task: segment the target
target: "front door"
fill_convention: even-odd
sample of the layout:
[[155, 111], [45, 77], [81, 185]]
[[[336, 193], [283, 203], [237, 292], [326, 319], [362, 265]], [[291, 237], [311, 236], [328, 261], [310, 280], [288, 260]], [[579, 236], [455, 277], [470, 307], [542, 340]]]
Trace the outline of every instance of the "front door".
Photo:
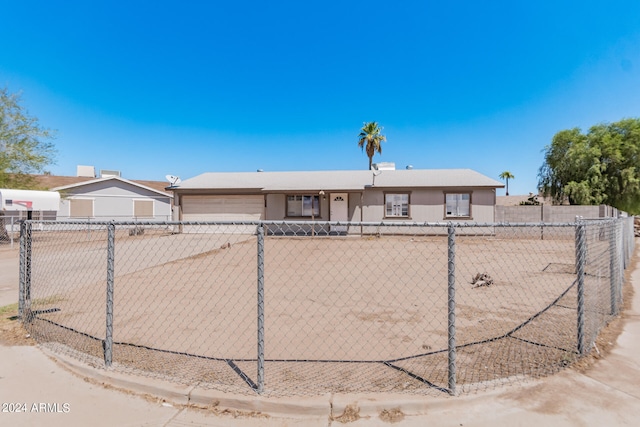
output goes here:
[[[344, 222], [348, 221], [348, 193], [330, 193], [330, 221], [339, 222]], [[342, 232], [347, 232], [347, 226], [336, 226], [331, 226], [331, 231]]]

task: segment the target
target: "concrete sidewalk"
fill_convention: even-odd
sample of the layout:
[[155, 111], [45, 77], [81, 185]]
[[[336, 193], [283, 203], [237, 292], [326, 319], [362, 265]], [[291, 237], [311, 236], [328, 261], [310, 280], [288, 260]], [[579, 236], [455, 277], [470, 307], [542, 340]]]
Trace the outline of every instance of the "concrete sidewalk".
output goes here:
[[[611, 353], [582, 374], [571, 368], [550, 377], [492, 391], [452, 398], [447, 396], [422, 398], [403, 395], [378, 394], [365, 396], [355, 395], [330, 395], [313, 398], [262, 399], [203, 390], [90, 368], [75, 360], [52, 354], [36, 346], [0, 347], [0, 425], [27, 426], [41, 425], [56, 426], [90, 425], [95, 426], [228, 426], [233, 427], [256, 426], [392, 426], [407, 427], [431, 425], [440, 426], [634, 426], [640, 423], [640, 268], [636, 268], [630, 275], [634, 293], [631, 308], [624, 313], [623, 331]], [[0, 288], [14, 286], [2, 282], [6, 275], [0, 274]], [[185, 404], [209, 407], [206, 411]]]

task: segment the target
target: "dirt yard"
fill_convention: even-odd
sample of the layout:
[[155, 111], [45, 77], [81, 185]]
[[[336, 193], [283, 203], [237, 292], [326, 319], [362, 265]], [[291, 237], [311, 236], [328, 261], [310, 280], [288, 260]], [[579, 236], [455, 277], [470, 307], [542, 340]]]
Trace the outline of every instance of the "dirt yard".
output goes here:
[[[265, 241], [264, 270], [264, 344], [266, 391], [272, 394], [312, 394], [332, 391], [404, 391], [414, 393], [442, 393], [447, 386], [447, 351], [449, 339], [448, 249], [446, 236], [386, 236], [325, 238], [268, 237]], [[120, 367], [246, 393], [257, 380], [258, 290], [258, 269], [256, 237], [236, 234], [177, 234], [148, 232], [143, 236], [118, 235], [115, 248], [115, 284], [113, 316], [114, 363]], [[461, 387], [490, 387], [519, 377], [545, 375], [561, 369], [577, 359], [575, 248], [572, 238], [505, 239], [486, 236], [457, 238], [455, 250], [457, 381]], [[107, 249], [103, 238], [49, 237], [33, 244], [31, 308], [37, 315], [29, 330], [39, 341], [69, 352], [89, 354], [97, 366], [101, 364], [106, 325]], [[603, 269], [586, 280], [587, 289], [598, 289], [609, 282]], [[479, 272], [491, 277], [491, 285], [476, 286], [471, 283]], [[610, 302], [594, 298], [589, 312], [600, 313]]]

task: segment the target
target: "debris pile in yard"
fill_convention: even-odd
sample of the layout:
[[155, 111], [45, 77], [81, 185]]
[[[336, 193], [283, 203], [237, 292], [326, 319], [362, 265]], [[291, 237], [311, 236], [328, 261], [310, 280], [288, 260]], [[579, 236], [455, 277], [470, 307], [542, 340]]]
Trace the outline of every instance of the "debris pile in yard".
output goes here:
[[636, 237], [640, 237], [640, 217], [636, 216], [635, 218], [634, 216], [634, 236]]
[[473, 286], [473, 288], [484, 286], [489, 286], [493, 284], [494, 280], [486, 273], [477, 273], [472, 279], [471, 283]]

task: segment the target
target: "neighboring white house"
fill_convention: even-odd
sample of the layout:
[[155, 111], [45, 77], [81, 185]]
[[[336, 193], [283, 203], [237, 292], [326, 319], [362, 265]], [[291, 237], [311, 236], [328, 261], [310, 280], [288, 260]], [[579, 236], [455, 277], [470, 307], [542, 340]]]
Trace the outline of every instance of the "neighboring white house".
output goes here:
[[496, 189], [505, 187], [502, 183], [469, 169], [425, 170], [393, 170], [277, 172], [251, 172], [207, 173], [183, 181], [170, 189], [174, 194], [174, 219], [188, 221], [229, 220], [302, 220], [372, 222], [381, 221], [436, 222], [467, 222], [490, 223], [495, 221]]
[[60, 192], [61, 196], [58, 214], [58, 219], [86, 219], [113, 220], [171, 220], [172, 214], [172, 195], [145, 185], [116, 176], [108, 176], [53, 188], [50, 190]]

